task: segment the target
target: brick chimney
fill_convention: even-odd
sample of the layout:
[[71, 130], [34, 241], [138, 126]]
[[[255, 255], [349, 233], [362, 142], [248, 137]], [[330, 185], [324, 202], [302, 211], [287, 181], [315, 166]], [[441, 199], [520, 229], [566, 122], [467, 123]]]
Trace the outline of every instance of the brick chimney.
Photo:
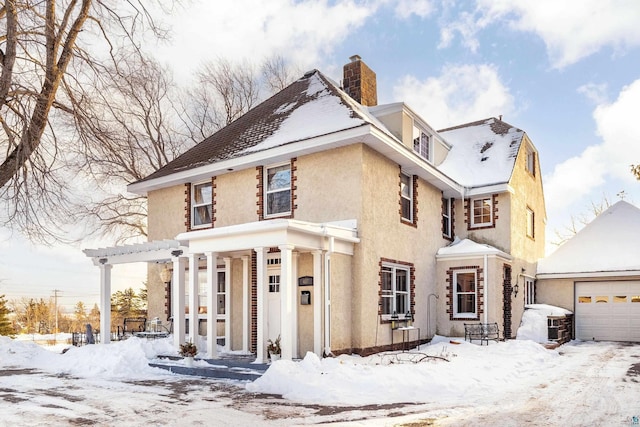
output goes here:
[[343, 88], [354, 100], [365, 106], [377, 106], [377, 92], [376, 75], [361, 59], [359, 55], [354, 55], [350, 57], [350, 62], [343, 66]]

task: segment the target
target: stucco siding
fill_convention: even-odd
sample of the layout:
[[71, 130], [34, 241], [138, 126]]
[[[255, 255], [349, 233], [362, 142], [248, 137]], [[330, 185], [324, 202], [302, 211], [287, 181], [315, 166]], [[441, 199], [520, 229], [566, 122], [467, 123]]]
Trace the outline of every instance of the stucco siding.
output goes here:
[[257, 191], [257, 171], [254, 167], [217, 176], [215, 180], [215, 187], [214, 207], [215, 211], [214, 215], [215, 219], [214, 227], [216, 228], [245, 223], [254, 222], [258, 220]]

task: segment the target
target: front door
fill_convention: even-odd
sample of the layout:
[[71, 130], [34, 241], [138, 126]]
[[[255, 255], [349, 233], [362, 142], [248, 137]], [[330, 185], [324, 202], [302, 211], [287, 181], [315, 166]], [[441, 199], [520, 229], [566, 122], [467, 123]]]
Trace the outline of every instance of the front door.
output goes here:
[[267, 339], [275, 341], [281, 332], [281, 311], [280, 288], [280, 273], [279, 268], [276, 270], [269, 270], [267, 275], [268, 279], [268, 321], [267, 332], [268, 330]]

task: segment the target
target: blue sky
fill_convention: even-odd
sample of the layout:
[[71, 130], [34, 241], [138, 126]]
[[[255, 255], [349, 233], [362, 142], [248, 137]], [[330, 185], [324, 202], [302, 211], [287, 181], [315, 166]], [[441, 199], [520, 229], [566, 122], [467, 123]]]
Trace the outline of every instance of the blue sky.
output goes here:
[[[316, 68], [339, 82], [343, 66], [356, 53], [377, 73], [379, 103], [404, 101], [436, 129], [503, 114], [503, 120], [525, 131], [539, 150], [547, 205], [547, 240], [570, 223], [572, 217], [587, 213], [592, 202], [599, 203], [605, 195], [614, 203], [620, 190], [626, 192], [626, 200], [640, 206], [640, 183], [628, 172], [630, 163], [640, 163], [640, 25], [640, 3], [636, 0], [583, 0], [519, 2], [504, 0], [479, 0], [473, 1], [387, 0], [349, 1], [235, 0], [231, 2], [189, 2], [164, 21], [174, 26], [172, 45], [143, 45], [173, 69], [177, 80], [187, 82], [200, 63], [220, 57], [235, 61], [259, 61], [277, 53], [304, 70]], [[7, 254], [0, 262], [0, 294], [26, 288], [43, 289], [45, 299], [55, 288], [70, 296], [67, 306], [84, 294], [96, 299], [99, 287], [98, 272], [77, 248], [35, 248], [14, 235], [0, 243], [0, 249]], [[141, 287], [140, 268], [114, 267], [116, 286]], [[81, 248], [111, 245], [108, 241], [84, 243]]]

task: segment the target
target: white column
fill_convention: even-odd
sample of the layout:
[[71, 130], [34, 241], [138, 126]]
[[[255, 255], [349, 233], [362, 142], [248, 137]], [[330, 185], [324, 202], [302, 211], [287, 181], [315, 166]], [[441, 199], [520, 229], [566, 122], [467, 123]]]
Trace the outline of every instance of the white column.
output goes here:
[[266, 308], [267, 300], [265, 281], [267, 277], [265, 253], [265, 249], [261, 247], [262, 248], [255, 248], [256, 254], [256, 263], [257, 295], [257, 326], [256, 363], [264, 363], [266, 360], [266, 345], [265, 338], [267, 323], [266, 317], [268, 313]]
[[172, 294], [172, 306], [173, 324], [174, 344], [176, 347], [185, 342], [185, 271], [187, 262], [187, 258], [179, 256], [172, 258], [173, 262]]
[[281, 356], [283, 360], [292, 360], [293, 356], [293, 341], [294, 337], [293, 330], [293, 319], [295, 295], [293, 288], [293, 270], [292, 268], [293, 258], [292, 254], [294, 247], [293, 245], [281, 245], [279, 248], [281, 252], [280, 298], [281, 300]]
[[101, 263], [100, 268], [100, 335], [102, 344], [106, 344], [110, 343], [111, 333], [111, 273], [112, 265], [104, 263]]
[[207, 264], [207, 270], [206, 274], [207, 278], [207, 352], [210, 359], [218, 358], [217, 347], [217, 290], [218, 286], [217, 261], [217, 252], [206, 252]]
[[232, 259], [229, 257], [224, 257], [225, 273], [225, 343], [224, 347], [226, 351], [231, 351], [231, 302], [232, 298], [231, 279], [231, 263]]
[[250, 299], [249, 260], [249, 256], [242, 256], [242, 326], [242, 349], [245, 353], [249, 351], [250, 333]]
[[291, 328], [293, 336], [292, 345], [292, 354], [294, 358], [300, 357], [298, 349], [299, 340], [298, 325], [299, 298], [299, 292], [297, 283], [298, 273], [298, 266], [299, 252], [292, 252], [292, 263], [291, 268], [292, 272], [291, 281], [291, 289], [292, 293], [291, 297], [292, 301]]
[[313, 257], [313, 309], [314, 315], [313, 319], [314, 353], [320, 357], [322, 356], [322, 277], [322, 251], [315, 251], [312, 253]]
[[188, 284], [189, 294], [188, 302], [189, 312], [189, 340], [196, 345], [199, 345], [198, 338], [198, 328], [199, 318], [198, 314], [199, 308], [199, 301], [198, 270], [198, 254], [189, 254], [189, 280]]

